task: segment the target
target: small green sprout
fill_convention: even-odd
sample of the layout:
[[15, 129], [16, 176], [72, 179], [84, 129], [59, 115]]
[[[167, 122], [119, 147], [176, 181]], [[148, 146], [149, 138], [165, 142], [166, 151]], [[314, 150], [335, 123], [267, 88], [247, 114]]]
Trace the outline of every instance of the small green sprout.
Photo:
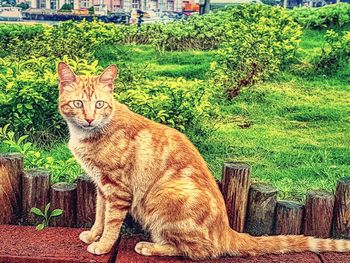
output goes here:
[[63, 214], [63, 210], [61, 209], [54, 209], [53, 211], [49, 211], [50, 205], [50, 203], [48, 203], [45, 207], [44, 212], [42, 212], [39, 208], [33, 207], [31, 208], [30, 212], [40, 217], [42, 217], [44, 218], [42, 222], [43, 223], [38, 224], [36, 227], [37, 230], [42, 230], [49, 225], [49, 220], [50, 222], [51, 217], [55, 217], [59, 216]]

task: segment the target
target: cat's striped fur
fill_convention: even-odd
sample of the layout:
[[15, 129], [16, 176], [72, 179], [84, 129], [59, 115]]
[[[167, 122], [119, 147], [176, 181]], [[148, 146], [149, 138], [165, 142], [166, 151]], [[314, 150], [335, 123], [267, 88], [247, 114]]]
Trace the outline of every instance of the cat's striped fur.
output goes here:
[[80, 164], [96, 183], [97, 196], [96, 220], [91, 230], [81, 233], [80, 239], [89, 245], [87, 250], [95, 254], [104, 254], [110, 251], [119, 234], [121, 225], [128, 211], [151, 234], [152, 242], [139, 242], [134, 249], [142, 255], [183, 255], [195, 259], [214, 258], [223, 255], [258, 255], [266, 253], [279, 253], [309, 251], [319, 252], [328, 251], [337, 251], [341, 252], [350, 250], [350, 242], [342, 240], [316, 239], [311, 237], [295, 236], [254, 237], [236, 232], [230, 228], [223, 198], [205, 162], [193, 144], [181, 133], [164, 125], [159, 124], [132, 112], [126, 107], [113, 99], [113, 85], [117, 72], [116, 66], [111, 65], [99, 76], [92, 77], [78, 76], [65, 64], [61, 62], [58, 66], [58, 72], [60, 83], [59, 110], [68, 123], [70, 134], [69, 147]]

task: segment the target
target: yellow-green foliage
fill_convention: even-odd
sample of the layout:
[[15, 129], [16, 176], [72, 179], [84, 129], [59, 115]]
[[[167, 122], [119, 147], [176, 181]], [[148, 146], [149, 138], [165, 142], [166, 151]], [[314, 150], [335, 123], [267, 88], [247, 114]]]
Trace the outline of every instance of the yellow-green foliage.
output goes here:
[[[0, 109], [1, 113], [0, 120], [0, 127], [10, 123], [13, 130], [29, 133], [38, 140], [46, 142], [59, 138], [66, 134], [65, 124], [58, 112], [57, 106], [58, 96], [56, 66], [57, 60], [52, 61], [46, 58], [41, 58], [27, 60], [19, 63], [4, 59], [0, 59]], [[123, 88], [117, 85], [116, 92], [117, 98], [131, 107], [134, 111], [152, 119], [183, 131], [190, 128], [202, 128], [203, 120], [215, 112], [207, 85], [202, 81], [187, 81], [183, 79], [172, 80], [159, 80], [151, 81], [142, 79], [142, 82], [138, 81], [125, 82]], [[90, 62], [83, 59], [69, 59], [65, 56], [64, 60], [80, 75], [98, 75], [102, 70], [97, 61]]]
[[307, 8], [303, 7], [299, 8], [294, 8], [291, 12], [290, 10], [290, 15], [301, 25], [306, 28], [311, 28], [315, 29], [331, 27], [338, 26], [343, 26], [350, 23], [350, 5], [347, 3], [340, 3], [334, 4], [318, 8]]
[[291, 21], [286, 11], [280, 8], [273, 8], [256, 5], [252, 5], [247, 8], [234, 8], [232, 9], [235, 14], [239, 14], [240, 19], [232, 23], [231, 27], [226, 29], [226, 37], [221, 47], [216, 53], [216, 58], [212, 68], [216, 86], [222, 86], [230, 99], [238, 95], [241, 88], [251, 85], [267, 78], [276, 73], [282, 66], [287, 64], [294, 59], [296, 50], [300, 41], [301, 29], [299, 25]]
[[204, 82], [199, 80], [191, 81], [187, 81], [183, 78], [179, 78], [174, 80], [167, 79], [163, 79], [151, 81], [146, 80], [141, 83], [131, 83], [129, 87], [124, 91], [120, 92], [116, 91], [116, 96], [119, 101], [126, 104], [134, 111], [155, 121], [166, 124], [179, 130], [184, 131], [190, 129], [204, 129], [205, 121], [210, 117], [217, 115], [217, 108], [213, 102], [213, 93]]

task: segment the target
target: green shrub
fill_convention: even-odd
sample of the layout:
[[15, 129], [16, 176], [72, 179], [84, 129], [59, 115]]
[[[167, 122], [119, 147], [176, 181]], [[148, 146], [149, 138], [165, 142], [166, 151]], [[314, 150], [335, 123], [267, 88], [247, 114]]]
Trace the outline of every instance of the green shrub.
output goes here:
[[10, 24], [0, 24], [0, 57], [4, 57], [10, 55], [16, 57], [21, 57], [29, 55], [36, 55], [39, 53], [35, 47], [37, 45], [43, 40], [44, 32], [46, 27], [42, 25], [33, 25], [29, 26], [25, 25]]
[[[15, 62], [3, 59], [0, 59], [0, 112], [2, 113], [0, 117], [0, 127], [10, 122], [14, 131], [23, 133], [24, 131], [41, 142], [49, 142], [66, 134], [65, 124], [59, 113], [57, 108], [58, 94], [58, 88], [56, 68], [56, 61], [41, 57], [21, 62]], [[97, 74], [101, 69], [96, 62], [90, 63], [86, 60], [73, 60], [66, 58], [65, 59], [78, 74]]]
[[315, 59], [314, 66], [316, 72], [321, 71], [324, 73], [332, 73], [336, 70], [350, 61], [350, 31], [344, 32], [343, 34], [337, 33], [333, 30], [329, 30], [326, 34], [326, 45], [322, 49], [320, 56]]
[[[66, 126], [57, 109], [58, 94], [56, 66], [57, 60], [52, 60], [45, 58], [36, 58], [19, 63], [2, 59], [0, 61], [0, 109], [2, 113], [0, 117], [0, 127], [10, 123], [13, 130], [20, 133], [24, 131], [38, 142], [48, 143], [67, 135]], [[141, 69], [139, 75], [133, 73], [137, 69], [125, 67], [121, 67], [120, 77], [116, 83], [116, 89], [117, 97], [131, 107], [135, 111], [152, 119], [183, 131], [193, 126], [200, 127], [202, 120], [215, 110], [210, 100], [210, 93], [203, 81], [187, 81], [180, 79], [175, 81], [165, 80], [146, 81]], [[72, 60], [65, 56], [65, 60], [78, 75], [98, 75], [102, 70], [97, 61], [90, 63], [86, 60], [77, 58]]]
[[27, 59], [34, 56], [37, 57], [43, 56], [47, 57], [60, 58], [67, 56], [71, 58], [78, 57], [83, 57], [89, 59], [94, 58], [94, 52], [99, 49], [102, 45], [111, 45], [129, 43], [135, 43], [139, 44], [150, 43], [150, 37], [157, 28], [161, 25], [144, 25], [139, 32], [136, 26], [132, 26], [116, 25], [112, 23], [105, 23], [97, 21], [90, 22], [84, 21], [79, 22], [71, 21], [63, 22], [53, 26], [29, 25], [0, 25], [0, 57], [10, 56], [14, 59]]
[[134, 111], [146, 117], [182, 131], [193, 129], [201, 130], [206, 129], [205, 124], [205, 120], [210, 116], [214, 116], [217, 112], [217, 108], [212, 99], [212, 94], [203, 81], [187, 81], [180, 78], [176, 80], [169, 80], [165, 79], [152, 81], [145, 81], [141, 83], [135, 83], [126, 90], [121, 92], [116, 92], [116, 98], [121, 102], [126, 104]]
[[[242, 29], [248, 25], [253, 25], [258, 24], [263, 26], [268, 25], [277, 27], [270, 29], [276, 31], [279, 35], [283, 35], [285, 28], [290, 28], [286, 34], [290, 37], [295, 32], [298, 38], [298, 28], [296, 24], [282, 8], [262, 5], [248, 4], [250, 5], [237, 5], [202, 16], [193, 16], [186, 20], [180, 22], [176, 21], [165, 25], [157, 32], [152, 36], [153, 42], [159, 50], [171, 50], [204, 49], [202, 50], [214, 49], [218, 47], [232, 36], [232, 32], [239, 34]], [[280, 44], [283, 45], [282, 41]]]
[[299, 8], [295, 8], [289, 13], [294, 19], [296, 21], [305, 28], [309, 28], [316, 29], [336, 26], [340, 27], [350, 23], [350, 5], [347, 3], [340, 3], [334, 4], [318, 8], [304, 8], [306, 7]]
[[251, 85], [268, 78], [277, 72], [283, 66], [290, 63], [295, 58], [295, 52], [300, 41], [301, 30], [299, 26], [291, 20], [283, 9], [264, 6], [252, 5], [248, 8], [243, 8], [233, 9], [237, 17], [239, 12], [240, 20], [231, 23], [231, 27], [226, 33], [226, 39], [221, 47], [216, 53], [216, 57], [215, 61], [212, 65], [213, 76], [215, 85], [222, 87], [227, 94], [228, 98], [231, 99], [238, 95], [242, 88]]
[[3, 127], [0, 127], [0, 151], [5, 152], [16, 152], [22, 154], [24, 157], [24, 163], [25, 169], [30, 169], [32, 168], [49, 170], [52, 175], [52, 181], [54, 182], [65, 181], [74, 182], [77, 176], [82, 173], [82, 169], [77, 163], [75, 159], [70, 155], [66, 156], [66, 154], [60, 152], [58, 155], [53, 153], [54, 150], [51, 148], [49, 152], [39, 151], [32, 143], [28, 141], [28, 135], [23, 135], [23, 133], [16, 133], [12, 131], [10, 125], [8, 124]]
[[216, 13], [201, 16], [195, 15], [187, 20], [177, 21], [171, 22], [159, 28], [160, 30], [152, 34], [152, 42], [160, 52], [166, 50], [170, 51], [194, 49], [198, 49], [207, 50], [216, 48], [222, 42], [225, 37], [226, 20], [220, 14], [224, 14], [221, 10]]

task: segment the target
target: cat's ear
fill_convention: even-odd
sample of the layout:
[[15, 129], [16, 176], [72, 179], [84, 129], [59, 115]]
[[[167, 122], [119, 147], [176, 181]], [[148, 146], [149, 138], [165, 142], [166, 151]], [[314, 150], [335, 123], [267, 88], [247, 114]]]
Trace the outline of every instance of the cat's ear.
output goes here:
[[72, 69], [64, 62], [60, 62], [58, 65], [58, 74], [60, 90], [62, 92], [66, 86], [76, 81], [76, 76]]
[[101, 83], [106, 87], [107, 87], [110, 92], [113, 92], [114, 86], [114, 82], [117, 75], [117, 69], [116, 65], [111, 65], [107, 67], [99, 77], [99, 82]]

